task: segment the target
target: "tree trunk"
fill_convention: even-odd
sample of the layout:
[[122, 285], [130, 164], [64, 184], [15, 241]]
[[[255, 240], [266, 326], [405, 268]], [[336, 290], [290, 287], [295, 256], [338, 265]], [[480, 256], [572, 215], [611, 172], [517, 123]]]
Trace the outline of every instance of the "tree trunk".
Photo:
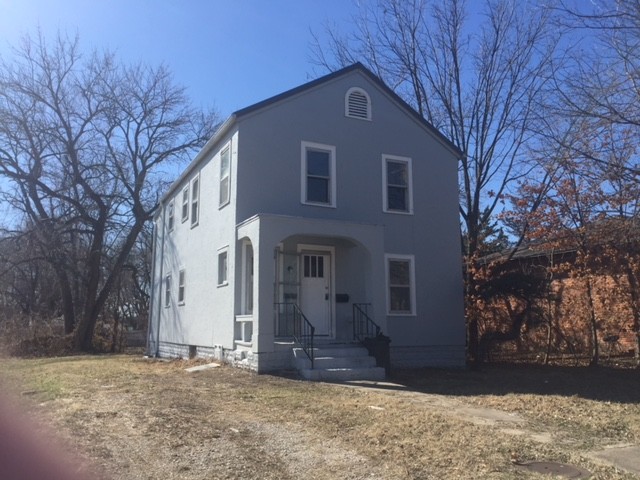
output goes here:
[[116, 310], [114, 314], [114, 322], [112, 340], [110, 350], [111, 353], [115, 353], [118, 349], [118, 340], [120, 324], [120, 315], [116, 306]]
[[467, 266], [465, 273], [465, 297], [464, 299], [467, 324], [467, 351], [470, 367], [477, 367], [481, 362], [479, 348], [479, 325], [476, 310], [473, 304], [474, 300], [475, 282], [472, 257], [469, 253], [471, 248], [468, 244], [467, 256], [466, 260]]
[[66, 336], [74, 332], [75, 325], [75, 313], [73, 297], [66, 275], [63, 275], [64, 281], [60, 278], [61, 276], [59, 275], [61, 295], [62, 299], [63, 314], [64, 322], [64, 332]]
[[[74, 347], [79, 350], [84, 351], [93, 351], [93, 339], [96, 323], [101, 312], [121, 272], [127, 258], [144, 224], [145, 218], [138, 218], [136, 223], [131, 228], [111, 269], [110, 273], [105, 280], [103, 285], [98, 293], [98, 284], [100, 277], [100, 255], [92, 256], [87, 267], [88, 276], [91, 280], [88, 282], [85, 312], [77, 328], [76, 333]], [[94, 250], [99, 252], [103, 249], [100, 243], [100, 250]]]
[[547, 317], [547, 333], [545, 353], [543, 364], [548, 366], [549, 362], [551, 349], [552, 337], [552, 318], [550, 314], [550, 307], [549, 309], [549, 313]]
[[589, 314], [592, 346], [592, 352], [589, 366], [597, 366], [599, 363], [599, 351], [597, 325], [597, 319], [595, 314], [595, 310], [593, 302], [593, 294], [591, 276], [586, 276], [587, 298]]

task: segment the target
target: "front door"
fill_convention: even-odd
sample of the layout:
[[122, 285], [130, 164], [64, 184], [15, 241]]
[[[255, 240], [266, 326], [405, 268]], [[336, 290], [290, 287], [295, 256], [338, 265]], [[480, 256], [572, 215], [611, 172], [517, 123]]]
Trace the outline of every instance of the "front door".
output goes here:
[[331, 275], [331, 256], [327, 253], [304, 253], [303, 251], [301, 261], [301, 307], [302, 311], [309, 321], [315, 328], [315, 335], [331, 335], [331, 287], [330, 283]]

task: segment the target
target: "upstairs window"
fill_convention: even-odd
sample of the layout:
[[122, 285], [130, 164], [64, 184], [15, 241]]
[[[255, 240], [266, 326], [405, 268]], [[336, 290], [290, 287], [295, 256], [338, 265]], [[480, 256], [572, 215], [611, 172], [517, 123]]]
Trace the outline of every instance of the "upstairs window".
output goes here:
[[345, 97], [345, 114], [347, 117], [365, 120], [371, 120], [371, 103], [370, 98], [366, 91], [360, 88], [354, 87], [348, 90]]
[[199, 220], [199, 175], [192, 180], [191, 187], [191, 225], [192, 227], [197, 225]]
[[411, 159], [405, 157], [387, 156], [383, 156], [383, 211], [390, 213], [402, 213], [409, 214], [413, 213], [412, 186], [412, 176]]
[[302, 203], [316, 205], [334, 207], [336, 206], [335, 154], [336, 150], [334, 146], [325, 145], [308, 142], [302, 142], [301, 183], [301, 199]]
[[189, 213], [189, 185], [188, 185], [186, 186], [185, 186], [182, 192], [182, 204], [181, 221], [184, 222], [188, 219]]
[[219, 197], [219, 207], [222, 207], [230, 202], [230, 164], [231, 158], [229, 145], [221, 152], [220, 159], [220, 174]]
[[174, 202], [173, 200], [168, 204], [167, 209], [167, 222], [168, 230], [169, 232], [173, 231], [174, 227]]

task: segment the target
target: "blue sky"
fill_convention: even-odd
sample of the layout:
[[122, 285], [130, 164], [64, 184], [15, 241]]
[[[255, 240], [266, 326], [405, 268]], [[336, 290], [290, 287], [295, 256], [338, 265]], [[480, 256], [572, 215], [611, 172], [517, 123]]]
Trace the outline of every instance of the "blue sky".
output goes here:
[[164, 62], [174, 73], [177, 82], [187, 87], [190, 96], [197, 105], [216, 108], [224, 118], [234, 111], [294, 87], [324, 73], [310, 62], [312, 30], [321, 34], [326, 21], [349, 29], [350, 19], [358, 8], [355, 0], [62, 0], [0, 0], [0, 54], [6, 55], [10, 44], [16, 44], [24, 33], [33, 32], [39, 26], [48, 38], [58, 30], [79, 35], [82, 47], [87, 51], [93, 48], [113, 50], [125, 61], [144, 61], [154, 65]]

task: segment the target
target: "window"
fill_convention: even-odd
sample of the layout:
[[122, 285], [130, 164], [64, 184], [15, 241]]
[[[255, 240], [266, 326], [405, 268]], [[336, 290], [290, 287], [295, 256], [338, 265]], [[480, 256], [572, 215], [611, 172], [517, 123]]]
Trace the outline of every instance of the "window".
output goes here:
[[219, 197], [219, 206], [222, 207], [230, 202], [230, 159], [231, 161], [230, 147], [228, 146], [221, 152], [220, 159], [220, 174]]
[[345, 96], [345, 114], [347, 117], [365, 120], [371, 120], [371, 104], [369, 96], [363, 89], [353, 87], [348, 90]]
[[391, 213], [398, 213], [413, 214], [412, 186], [412, 171], [410, 158], [384, 155], [383, 158], [383, 211]]
[[388, 314], [393, 315], [415, 315], [415, 288], [414, 257], [406, 255], [387, 255], [387, 284], [388, 282], [387, 296]]
[[191, 225], [192, 227], [197, 225], [199, 220], [199, 176], [197, 176], [192, 180], [191, 187]]
[[185, 270], [183, 269], [179, 271], [178, 293], [178, 304], [182, 306], [185, 302]]
[[168, 204], [167, 209], [167, 220], [168, 230], [169, 232], [173, 231], [174, 227], [174, 202], [173, 200]]
[[165, 307], [169, 307], [170, 305], [171, 291], [171, 277], [172, 276], [168, 275], [165, 278], [165, 301], [164, 303]]
[[182, 214], [181, 218], [182, 222], [184, 222], [188, 219], [189, 211], [189, 185], [185, 186], [182, 192]]
[[219, 286], [227, 284], [228, 280], [228, 257], [226, 249], [222, 251], [219, 251], [218, 256], [218, 279], [217, 283]]
[[336, 207], [336, 178], [335, 180], [336, 151], [335, 147], [331, 146], [307, 142], [302, 142], [302, 163], [301, 170], [302, 174], [301, 183], [301, 199], [302, 203], [332, 207]]

